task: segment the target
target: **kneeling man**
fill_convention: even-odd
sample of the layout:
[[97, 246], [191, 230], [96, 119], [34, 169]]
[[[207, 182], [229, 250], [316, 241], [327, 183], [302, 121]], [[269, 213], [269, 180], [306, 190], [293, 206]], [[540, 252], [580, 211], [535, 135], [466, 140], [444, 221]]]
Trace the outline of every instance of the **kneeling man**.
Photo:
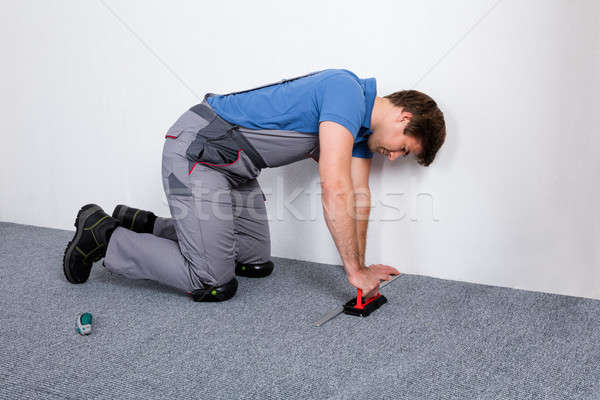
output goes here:
[[202, 103], [184, 112], [166, 133], [162, 161], [162, 179], [171, 214], [170, 218], [157, 217], [152, 212], [121, 205], [117, 206], [110, 217], [96, 204], [87, 204], [80, 209], [75, 220], [76, 233], [65, 249], [63, 268], [67, 280], [72, 283], [83, 283], [88, 279], [93, 262], [104, 258], [104, 266], [111, 272], [133, 279], [151, 279], [184, 291], [197, 301], [220, 301], [230, 299], [238, 289], [235, 276], [264, 277], [272, 272], [269, 229], [263, 193], [256, 178], [262, 169], [283, 166], [309, 157], [318, 162], [322, 192], [322, 202], [325, 219], [343, 263], [349, 283], [369, 297], [375, 294], [381, 281], [400, 273], [395, 268], [381, 264], [366, 266], [364, 258], [370, 199], [368, 179], [373, 153], [379, 153], [391, 161], [412, 154], [421, 165], [429, 166], [445, 139], [445, 124], [443, 114], [433, 99], [418, 91], [404, 90], [378, 98], [375, 78], [361, 79], [349, 70], [329, 69], [239, 92], [224, 95], [206, 94]]

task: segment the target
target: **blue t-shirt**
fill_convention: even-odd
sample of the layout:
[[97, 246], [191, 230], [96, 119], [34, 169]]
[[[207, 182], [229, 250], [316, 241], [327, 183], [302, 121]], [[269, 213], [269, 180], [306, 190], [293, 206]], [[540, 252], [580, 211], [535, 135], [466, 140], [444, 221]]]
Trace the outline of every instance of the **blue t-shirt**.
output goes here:
[[309, 76], [242, 93], [207, 97], [207, 101], [217, 114], [225, 120], [233, 124], [252, 129], [276, 129], [318, 134], [319, 123], [323, 121], [334, 121], [348, 129], [354, 138], [353, 157], [371, 158], [372, 154], [367, 145], [368, 136], [372, 133], [370, 129], [372, 109], [376, 95], [376, 78], [361, 79], [349, 70], [341, 69], [328, 69]]

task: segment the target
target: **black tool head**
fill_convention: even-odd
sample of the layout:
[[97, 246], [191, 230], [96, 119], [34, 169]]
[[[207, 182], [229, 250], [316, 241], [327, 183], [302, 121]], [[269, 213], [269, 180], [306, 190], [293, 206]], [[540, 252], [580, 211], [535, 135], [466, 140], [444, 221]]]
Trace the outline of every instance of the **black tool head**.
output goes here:
[[365, 317], [372, 313], [374, 311], [387, 302], [386, 296], [381, 295], [375, 299], [367, 304], [361, 309], [356, 307], [357, 299], [355, 298], [347, 302], [344, 306], [344, 313], [350, 315]]

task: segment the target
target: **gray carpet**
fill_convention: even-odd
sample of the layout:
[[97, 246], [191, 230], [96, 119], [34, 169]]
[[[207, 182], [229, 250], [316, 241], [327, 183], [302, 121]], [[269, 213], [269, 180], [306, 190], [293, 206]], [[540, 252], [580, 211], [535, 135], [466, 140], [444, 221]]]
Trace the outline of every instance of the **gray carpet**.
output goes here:
[[[346, 282], [341, 267], [276, 258], [277, 268], [271, 277], [255, 280], [240, 277], [240, 286], [234, 299], [223, 303], [196, 303], [174, 290], [149, 281], [131, 281], [109, 274], [98, 262], [88, 283], [73, 286], [64, 280], [61, 264], [63, 250], [72, 232], [0, 222], [0, 398], [89, 399], [136, 398], [223, 399], [600, 399], [600, 301], [449, 281], [406, 274], [382, 290], [389, 302], [367, 319], [342, 315], [320, 328], [311, 326], [324, 312], [350, 299], [356, 293]], [[93, 334], [82, 338], [74, 329], [77, 314], [87, 311], [94, 315]]]

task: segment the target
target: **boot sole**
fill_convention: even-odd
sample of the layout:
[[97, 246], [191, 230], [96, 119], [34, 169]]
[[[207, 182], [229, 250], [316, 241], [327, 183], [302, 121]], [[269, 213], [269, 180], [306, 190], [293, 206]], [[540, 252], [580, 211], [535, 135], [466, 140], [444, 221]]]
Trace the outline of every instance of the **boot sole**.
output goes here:
[[73, 252], [77, 246], [77, 244], [81, 237], [86, 219], [94, 213], [102, 209], [98, 205], [92, 204], [87, 204], [80, 209], [77, 215], [74, 225], [76, 229], [76, 232], [73, 239], [68, 244], [65, 250], [63, 258], [63, 271], [68, 281], [75, 284], [83, 283], [86, 281], [77, 281], [71, 276], [68, 262]]

